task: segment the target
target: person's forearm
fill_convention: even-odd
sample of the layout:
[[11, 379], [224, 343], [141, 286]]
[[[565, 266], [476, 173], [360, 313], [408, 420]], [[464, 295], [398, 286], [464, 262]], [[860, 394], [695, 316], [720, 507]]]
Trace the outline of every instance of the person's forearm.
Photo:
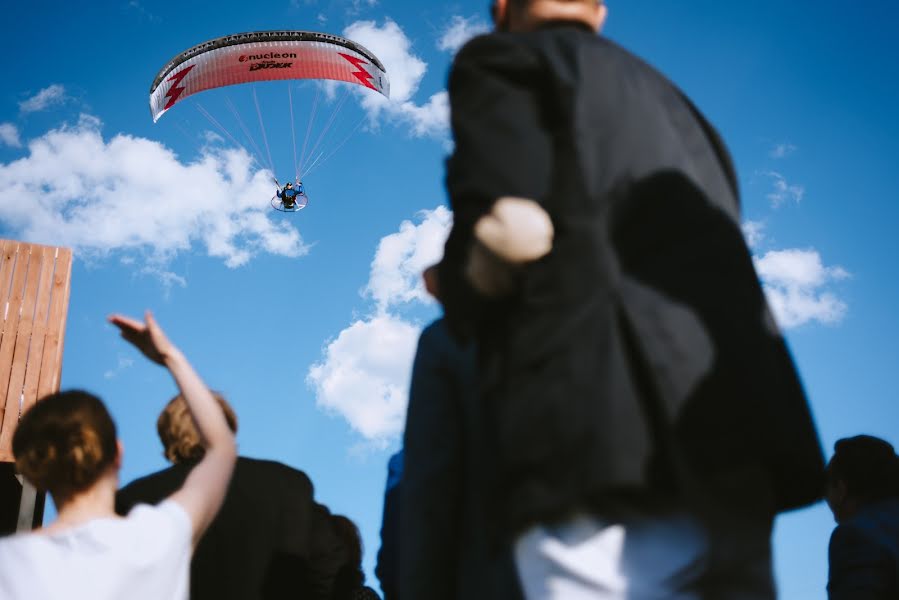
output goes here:
[[190, 410], [198, 429], [204, 440], [207, 450], [220, 450], [233, 453], [235, 449], [234, 436], [227, 424], [222, 411], [209, 389], [199, 376], [185, 357], [179, 350], [175, 349], [165, 357], [165, 364], [172, 375], [184, 398]]

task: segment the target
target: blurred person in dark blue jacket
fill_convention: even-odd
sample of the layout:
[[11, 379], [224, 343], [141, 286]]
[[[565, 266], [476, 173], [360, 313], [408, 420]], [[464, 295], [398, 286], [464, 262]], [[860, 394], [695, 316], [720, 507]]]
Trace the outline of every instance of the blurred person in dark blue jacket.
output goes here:
[[826, 499], [838, 525], [831, 536], [829, 551], [829, 569], [828, 596], [830, 600], [883, 600], [899, 598], [899, 459], [892, 445], [884, 440], [869, 435], [860, 435], [836, 441], [834, 454], [827, 468], [828, 481]]
[[396, 600], [398, 595], [399, 529], [401, 494], [401, 484], [404, 458], [403, 450], [401, 449], [390, 457], [388, 464], [388, 474], [385, 489], [385, 495], [381, 531], [381, 546], [378, 552], [375, 573], [379, 580], [384, 600]]
[[[406, 424], [400, 493], [398, 563], [399, 599], [462, 600], [518, 600], [522, 598], [510, 545], [491, 544], [485, 500], [492, 474], [489, 429], [481, 415], [475, 380], [475, 347], [461, 345], [452, 338], [442, 318], [438, 319], [422, 331], [414, 363]], [[437, 291], [429, 284], [432, 294]]]

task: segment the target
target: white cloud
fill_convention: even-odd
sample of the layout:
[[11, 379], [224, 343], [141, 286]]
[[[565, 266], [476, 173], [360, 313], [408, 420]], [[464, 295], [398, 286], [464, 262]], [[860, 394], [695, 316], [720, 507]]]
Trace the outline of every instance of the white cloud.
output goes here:
[[[164, 265], [179, 252], [191, 250], [196, 242], [212, 257], [221, 258], [230, 268], [245, 264], [255, 255], [262, 252], [297, 258], [309, 251], [297, 230], [289, 223], [270, 219], [271, 173], [251, 170], [252, 159], [243, 151], [208, 145], [194, 162], [181, 162], [172, 151], [156, 141], [120, 134], [106, 141], [101, 134], [99, 119], [83, 115], [77, 125], [57, 128], [30, 142], [29, 155], [9, 163], [0, 163], [0, 221], [19, 238], [33, 242], [72, 246], [85, 253], [106, 254], [113, 251], [140, 254], [150, 270], [165, 274]], [[183, 284], [179, 277], [170, 273], [163, 279]]]
[[105, 371], [103, 375], [105, 379], [113, 379], [123, 371], [130, 368], [134, 365], [134, 360], [126, 357], [119, 357], [117, 363], [116, 367]]
[[57, 84], [53, 84], [41, 90], [33, 96], [19, 103], [21, 113], [28, 113], [41, 111], [55, 105], [61, 104], [66, 99], [64, 86]]
[[145, 8], [142, 3], [137, 0], [130, 0], [128, 7], [136, 12], [137, 14], [151, 22], [157, 23], [162, 20], [156, 15], [152, 13]]
[[779, 206], [788, 200], [795, 201], [797, 204], [801, 202], [805, 194], [805, 190], [803, 186], [789, 183], [783, 175], [774, 171], [768, 171], [763, 173], [772, 180], [773, 186], [773, 190], [767, 194], [767, 198], [775, 208]]
[[784, 158], [792, 154], [797, 150], [796, 146], [788, 142], [781, 142], [776, 144], [769, 152], [769, 157], [777, 159]]
[[742, 223], [742, 230], [747, 243], [750, 248], [756, 248], [764, 240], [765, 236], [764, 230], [766, 226], [764, 222], [748, 220]]
[[398, 232], [387, 236], [381, 239], [372, 264], [370, 276], [366, 291], [375, 301], [380, 311], [385, 310], [389, 307], [415, 301], [420, 302], [431, 302], [430, 298], [424, 288], [421, 275], [425, 268], [438, 262], [442, 256], [444, 244], [451, 224], [452, 216], [449, 210], [441, 206], [432, 211], [425, 211], [421, 222], [417, 225], [407, 220], [402, 223]]
[[429, 302], [421, 281], [421, 270], [440, 260], [443, 245], [451, 223], [451, 213], [443, 206], [420, 213], [418, 223], [403, 221], [397, 233], [383, 237], [377, 248], [364, 294], [374, 300], [375, 306], [371, 316], [355, 321], [324, 347], [322, 361], [312, 366], [307, 375], [307, 383], [315, 390], [318, 407], [340, 415], [367, 440], [380, 444], [402, 432], [407, 402], [412, 363], [420, 329], [419, 325], [398, 314], [399, 310]]
[[435, 92], [424, 104], [417, 104], [414, 99], [429, 65], [412, 51], [412, 43], [400, 26], [388, 18], [381, 27], [374, 21], [356, 21], [344, 30], [345, 37], [356, 41], [373, 52], [383, 63], [390, 79], [391, 98], [387, 99], [379, 94], [365, 93], [361, 95], [361, 104], [367, 112], [372, 123], [376, 123], [381, 119], [407, 126], [413, 136], [443, 138], [449, 134], [449, 106], [446, 91]]
[[787, 249], [768, 252], [755, 260], [756, 268], [764, 283], [765, 291], [774, 313], [782, 327], [791, 328], [813, 321], [829, 324], [838, 323], [845, 315], [849, 306], [827, 288], [828, 284], [848, 278], [850, 274], [840, 266], [825, 267], [819, 253], [813, 249]]
[[437, 47], [441, 50], [455, 53], [470, 39], [489, 30], [489, 25], [483, 20], [477, 17], [463, 17], [456, 14], [450, 21], [442, 33], [437, 43]]
[[382, 314], [367, 320], [355, 321], [324, 348], [324, 361], [311, 366], [306, 379], [316, 392], [317, 405], [327, 411], [337, 413], [346, 419], [352, 428], [371, 441], [383, 441], [398, 434], [402, 429], [408, 397], [408, 385], [419, 331], [418, 327], [398, 317]]
[[11, 123], [0, 123], [0, 143], [15, 148], [21, 147], [21, 143], [17, 127]]
[[347, 11], [349, 15], [355, 15], [359, 13], [364, 9], [373, 7], [378, 4], [378, 0], [351, 0], [350, 5]]

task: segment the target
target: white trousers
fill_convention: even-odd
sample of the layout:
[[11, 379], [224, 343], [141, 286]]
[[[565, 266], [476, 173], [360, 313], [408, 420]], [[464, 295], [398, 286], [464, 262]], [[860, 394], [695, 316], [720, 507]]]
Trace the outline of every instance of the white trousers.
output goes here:
[[539, 525], [528, 530], [515, 541], [516, 564], [525, 598], [532, 600], [699, 600], [698, 583], [705, 571], [709, 545], [703, 529], [696, 520], [686, 515], [656, 516], [638, 516], [607, 522], [597, 517], [582, 515], [558, 525]]

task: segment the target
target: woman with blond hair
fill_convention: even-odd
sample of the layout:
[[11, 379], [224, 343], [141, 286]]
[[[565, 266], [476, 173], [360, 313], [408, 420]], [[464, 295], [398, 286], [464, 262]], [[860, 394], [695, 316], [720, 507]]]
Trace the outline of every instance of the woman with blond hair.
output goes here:
[[95, 600], [184, 600], [188, 599], [190, 558], [193, 548], [220, 508], [236, 459], [235, 440], [215, 399], [182, 353], [171, 343], [148, 311], [145, 323], [115, 314], [110, 320], [148, 359], [167, 368], [185, 399], [204, 440], [206, 453], [181, 487], [157, 507], [140, 506], [123, 518], [115, 514], [114, 501], [123, 449], [117, 438], [115, 425], [101, 400], [84, 391], [71, 391], [54, 394], [39, 402], [21, 418], [12, 443], [18, 470], [37, 488], [50, 493], [58, 509], [58, 519], [45, 529], [0, 540], [0, 598], [7, 600], [50, 600], [80, 598]]

